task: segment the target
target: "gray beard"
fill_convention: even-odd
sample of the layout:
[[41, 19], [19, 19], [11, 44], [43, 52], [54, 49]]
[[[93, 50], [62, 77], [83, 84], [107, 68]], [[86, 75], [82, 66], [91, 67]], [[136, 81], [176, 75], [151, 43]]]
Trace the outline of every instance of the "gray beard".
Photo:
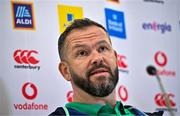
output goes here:
[[98, 77], [98, 79], [97, 83], [93, 83], [90, 79], [89, 80], [90, 76], [87, 72], [86, 77], [82, 77], [78, 75], [73, 71], [71, 67], [70, 66], [70, 71], [72, 79], [76, 86], [77, 86], [84, 91], [89, 94], [96, 97], [103, 97], [107, 96], [112, 93], [112, 92], [115, 88], [118, 82], [118, 67], [116, 67], [114, 71], [114, 76], [111, 70], [109, 69], [111, 68], [105, 67], [108, 68], [108, 71], [110, 75], [111, 76], [107, 77], [102, 76]]

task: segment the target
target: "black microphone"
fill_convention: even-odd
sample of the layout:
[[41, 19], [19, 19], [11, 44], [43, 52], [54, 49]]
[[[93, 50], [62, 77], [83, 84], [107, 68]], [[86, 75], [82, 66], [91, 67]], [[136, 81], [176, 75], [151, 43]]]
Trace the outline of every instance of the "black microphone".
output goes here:
[[149, 75], [155, 76], [157, 73], [157, 71], [155, 67], [151, 65], [149, 65], [146, 69]]
[[157, 78], [158, 82], [158, 84], [163, 95], [165, 99], [166, 106], [171, 116], [175, 116], [174, 115], [171, 109], [170, 102], [170, 101], [166, 93], [165, 89], [159, 76], [157, 72], [157, 70], [153, 65], [149, 65], [146, 69], [146, 71], [147, 71], [149, 75], [154, 76]]

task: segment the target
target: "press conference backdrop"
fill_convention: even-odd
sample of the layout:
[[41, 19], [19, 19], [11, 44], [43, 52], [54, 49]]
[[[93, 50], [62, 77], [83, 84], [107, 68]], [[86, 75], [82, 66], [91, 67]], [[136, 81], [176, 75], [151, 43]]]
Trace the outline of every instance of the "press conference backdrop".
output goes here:
[[69, 82], [65, 81], [58, 70], [58, 63], [60, 62], [58, 54], [57, 43], [59, 35], [64, 31], [66, 25], [74, 19], [86, 17], [96, 21], [105, 26], [109, 33], [112, 40], [113, 47], [118, 52], [119, 82], [116, 89], [116, 98], [125, 104], [129, 104], [147, 112], [152, 112], [161, 110], [165, 110], [165, 115], [169, 115], [164, 98], [156, 78], [149, 75], [146, 71], [147, 65], [153, 65], [155, 66], [164, 86], [170, 102], [171, 110], [175, 115], [180, 115], [180, 95], [178, 91], [180, 91], [180, 81], [179, 77], [180, 55], [180, 0], [50, 0], [41, 0], [37, 1], [31, 0], [1, 0], [0, 3], [0, 86], [0, 115], [47, 115], [53, 111], [59, 106], [64, 106], [65, 103], [72, 101], [73, 92]]

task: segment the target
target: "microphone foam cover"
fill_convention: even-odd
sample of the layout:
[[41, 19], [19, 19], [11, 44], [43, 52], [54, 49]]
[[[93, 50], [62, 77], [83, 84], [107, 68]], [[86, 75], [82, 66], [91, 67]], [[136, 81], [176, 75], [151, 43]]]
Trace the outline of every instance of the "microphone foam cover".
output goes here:
[[157, 74], [156, 68], [154, 66], [150, 65], [146, 68], [146, 70], [148, 73], [148, 74], [153, 76]]

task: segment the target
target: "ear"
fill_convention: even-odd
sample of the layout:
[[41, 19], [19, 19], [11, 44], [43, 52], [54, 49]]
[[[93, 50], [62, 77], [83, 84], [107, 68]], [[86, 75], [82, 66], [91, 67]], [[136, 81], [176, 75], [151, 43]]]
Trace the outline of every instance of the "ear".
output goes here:
[[118, 56], [116, 51], [114, 49], [114, 54], [117, 62], [118, 64]]
[[59, 70], [63, 76], [67, 81], [70, 81], [71, 79], [71, 74], [70, 73], [68, 64], [65, 62], [60, 62], [59, 65]]
[[117, 59], [117, 53], [114, 49], [114, 54]]

